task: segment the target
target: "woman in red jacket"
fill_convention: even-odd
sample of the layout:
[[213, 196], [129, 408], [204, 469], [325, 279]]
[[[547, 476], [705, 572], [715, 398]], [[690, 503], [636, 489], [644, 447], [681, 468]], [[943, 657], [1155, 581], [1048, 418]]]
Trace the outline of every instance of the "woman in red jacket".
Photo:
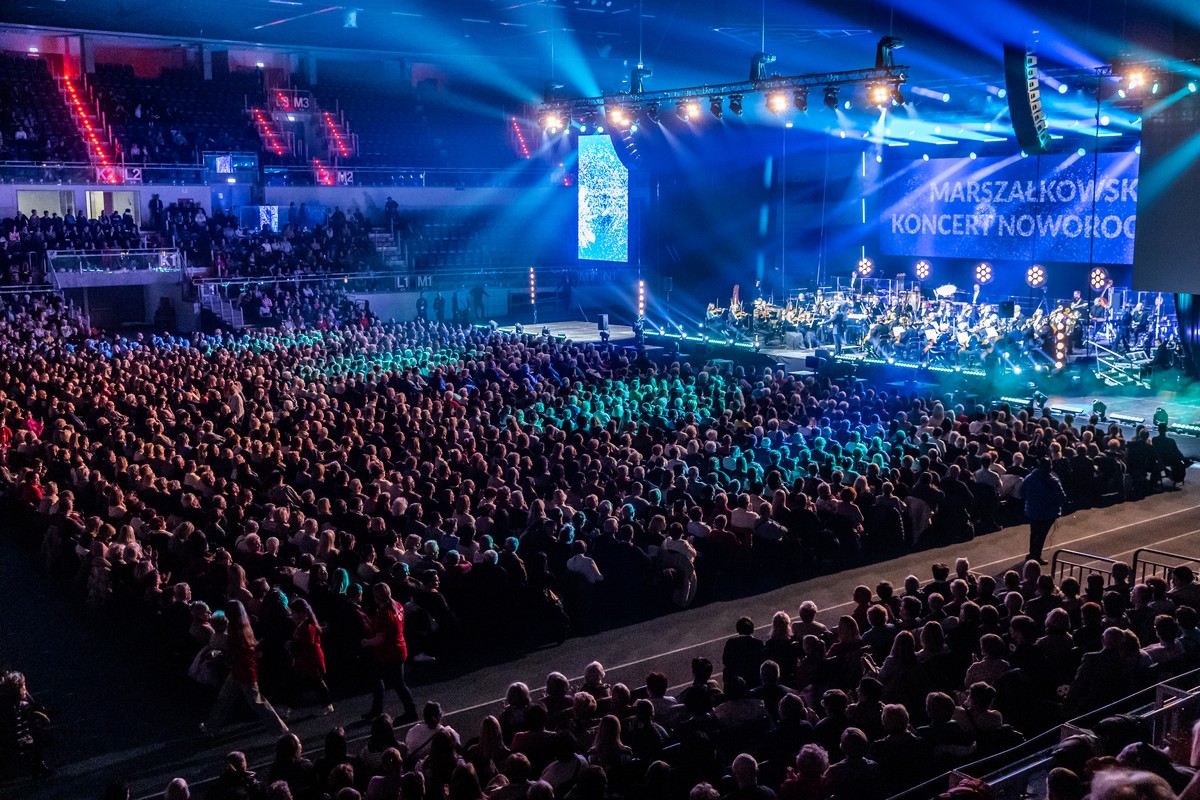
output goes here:
[[300, 597], [290, 604], [291, 615], [296, 624], [289, 646], [292, 658], [296, 697], [298, 701], [308, 689], [314, 691], [320, 708], [318, 715], [326, 715], [333, 712], [334, 708], [330, 701], [330, 693], [325, 679], [326, 673], [325, 658], [321, 639], [322, 630], [309, 603]]
[[406, 683], [404, 669], [407, 656], [407, 649], [404, 633], [404, 608], [393, 599], [390, 587], [387, 583], [377, 583], [372, 588], [376, 609], [371, 622], [372, 638], [362, 640], [361, 645], [373, 649], [374, 681], [374, 693], [371, 709], [363, 715], [363, 719], [374, 719], [382, 713], [385, 685], [394, 689], [406, 709], [397, 719], [399, 725], [417, 721], [415, 701]]
[[257, 642], [244, 606], [238, 601], [229, 601], [224, 609], [228, 622], [227, 646], [224, 654], [229, 668], [229, 674], [221, 688], [208, 720], [200, 725], [201, 732], [214, 736], [224, 724], [238, 696], [242, 696], [271, 732], [276, 735], [285, 733], [288, 729], [269, 702], [261, 695], [258, 685], [258, 665]]

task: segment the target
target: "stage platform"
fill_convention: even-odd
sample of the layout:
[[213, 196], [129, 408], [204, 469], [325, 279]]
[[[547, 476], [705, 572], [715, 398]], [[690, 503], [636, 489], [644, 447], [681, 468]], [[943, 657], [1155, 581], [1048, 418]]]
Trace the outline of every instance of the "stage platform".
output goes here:
[[[596, 322], [567, 321], [546, 323], [520, 322], [526, 334], [539, 335], [544, 327], [549, 329], [551, 336], [563, 336], [572, 341], [580, 343], [598, 343], [602, 341]], [[632, 326], [609, 324], [610, 343], [619, 343], [632, 342], [634, 337]], [[515, 333], [515, 325], [499, 326], [500, 331], [507, 333]]]

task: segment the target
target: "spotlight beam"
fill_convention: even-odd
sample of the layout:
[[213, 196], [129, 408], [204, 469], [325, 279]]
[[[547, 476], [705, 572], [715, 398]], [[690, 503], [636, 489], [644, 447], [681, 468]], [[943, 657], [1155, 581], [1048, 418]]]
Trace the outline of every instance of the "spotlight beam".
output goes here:
[[[761, 81], [749, 81], [721, 84], [709, 84], [693, 87], [647, 92], [637, 95], [637, 101], [643, 103], [656, 102], [667, 105], [700, 97], [730, 97], [737, 95], [769, 94], [807, 89], [884, 83], [889, 85], [907, 79], [909, 66], [895, 66], [881, 69], [868, 69], [808, 74], [784, 77], [774, 77]], [[618, 94], [547, 101], [539, 107], [539, 113], [556, 112], [568, 118], [589, 110], [631, 102], [631, 95]]]

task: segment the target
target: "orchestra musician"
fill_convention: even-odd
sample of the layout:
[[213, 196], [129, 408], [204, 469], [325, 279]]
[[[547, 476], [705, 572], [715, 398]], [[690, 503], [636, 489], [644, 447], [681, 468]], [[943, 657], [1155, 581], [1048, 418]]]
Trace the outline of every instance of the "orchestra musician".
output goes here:
[[[1075, 291], [1069, 300], [1047, 305], [1046, 297], [1026, 316], [1015, 302], [1011, 315], [1000, 315], [1000, 304], [983, 302], [973, 291], [938, 290], [936, 299], [923, 300], [918, 290], [906, 290], [891, 294], [860, 286], [857, 291], [831, 293], [818, 289], [815, 293], [794, 297], [779, 307], [770, 298], [758, 297], [748, 309], [742, 302], [737, 285], [726, 308], [710, 302], [705, 317], [715, 330], [727, 333], [736, 327], [758, 335], [763, 344], [775, 340], [804, 350], [831, 343], [837, 356], [861, 349], [864, 355], [937, 366], [980, 368], [992, 372], [1007, 364], [1056, 369], [1086, 336], [1090, 325], [1102, 326], [1091, 335], [1097, 340], [1123, 350], [1142, 345], [1150, 358], [1159, 341], [1174, 342], [1169, 316], [1163, 315], [1161, 303], [1127, 303], [1114, 316], [1111, 280], [1090, 305], [1081, 291]], [[1059, 342], [1066, 340], [1067, 352], [1058, 351]]]

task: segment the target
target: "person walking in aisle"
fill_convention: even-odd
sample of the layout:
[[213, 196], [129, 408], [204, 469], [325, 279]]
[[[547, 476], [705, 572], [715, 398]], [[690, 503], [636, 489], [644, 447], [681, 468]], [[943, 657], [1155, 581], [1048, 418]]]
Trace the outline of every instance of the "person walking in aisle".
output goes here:
[[377, 609], [372, 619], [372, 637], [361, 641], [363, 646], [373, 648], [374, 654], [374, 694], [371, 710], [363, 715], [363, 719], [374, 719], [382, 713], [385, 688], [390, 686], [396, 692], [404, 706], [404, 713], [397, 717], [397, 725], [403, 725], [418, 720], [415, 701], [405, 681], [405, 663], [407, 659], [407, 649], [404, 633], [404, 611], [402, 606], [393, 600], [390, 586], [385, 583], [376, 583], [372, 590]]
[[240, 601], [234, 600], [227, 603], [224, 610], [228, 621], [227, 647], [225, 654], [230, 673], [221, 688], [208, 720], [200, 725], [200, 730], [207, 735], [215, 735], [223, 726], [238, 695], [242, 696], [272, 734], [277, 736], [289, 730], [271, 705], [261, 694], [258, 685], [258, 645], [245, 608]]
[[1061, 516], [1066, 497], [1065, 491], [1059, 478], [1052, 472], [1050, 459], [1044, 457], [1039, 460], [1036, 468], [1025, 477], [1021, 485], [1025, 513], [1030, 522], [1030, 532], [1029, 547], [1027, 559], [1037, 561], [1043, 565], [1047, 563], [1042, 557], [1042, 551], [1051, 529], [1057, 519]]

